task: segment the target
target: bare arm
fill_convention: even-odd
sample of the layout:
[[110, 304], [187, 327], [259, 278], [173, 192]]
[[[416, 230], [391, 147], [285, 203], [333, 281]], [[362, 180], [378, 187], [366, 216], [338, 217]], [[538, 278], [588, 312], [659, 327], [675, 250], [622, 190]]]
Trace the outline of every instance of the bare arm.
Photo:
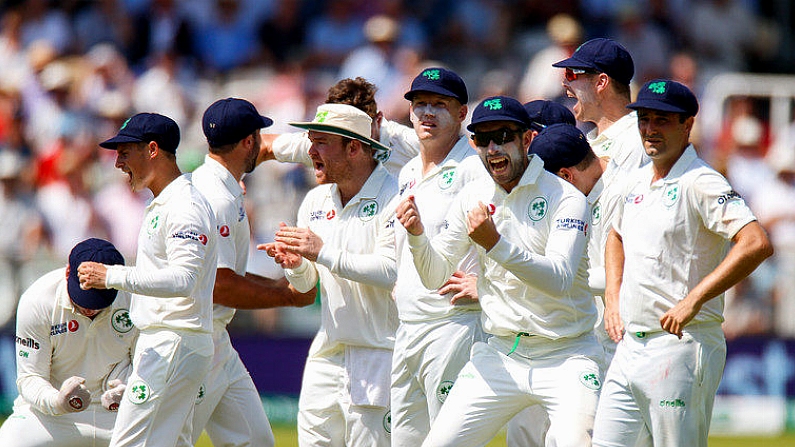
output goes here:
[[276, 134], [261, 134], [261, 143], [256, 163], [257, 166], [261, 164], [262, 162], [276, 159], [272, 148], [273, 144], [273, 141], [280, 135]]
[[660, 320], [663, 329], [681, 338], [683, 329], [695, 316], [706, 302], [721, 294], [747, 276], [757, 268], [760, 263], [773, 254], [773, 248], [763, 228], [758, 222], [754, 221], [744, 226], [732, 239], [734, 245], [722, 262], [695, 287], [675, 306], [663, 315]]
[[624, 266], [624, 258], [623, 241], [620, 235], [612, 228], [607, 237], [605, 249], [605, 310], [604, 317], [605, 329], [607, 333], [613, 341], [619, 342], [623, 335], [624, 327], [620, 317], [619, 294], [622, 281]]
[[220, 267], [217, 271], [213, 297], [214, 303], [238, 309], [258, 309], [280, 307], [303, 307], [315, 303], [316, 289], [314, 288], [305, 293], [298, 292], [285, 278], [273, 279], [249, 273], [244, 276], [240, 276], [230, 269]]

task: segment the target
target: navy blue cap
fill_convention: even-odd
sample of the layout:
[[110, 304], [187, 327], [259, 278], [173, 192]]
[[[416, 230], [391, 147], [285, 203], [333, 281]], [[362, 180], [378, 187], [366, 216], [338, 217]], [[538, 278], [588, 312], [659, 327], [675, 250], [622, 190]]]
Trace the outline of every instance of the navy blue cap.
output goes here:
[[574, 114], [565, 106], [557, 102], [546, 100], [535, 100], [523, 104], [530, 118], [530, 128], [537, 131], [540, 131], [547, 126], [559, 123], [576, 126], [576, 120]]
[[528, 152], [539, 156], [544, 162], [544, 166], [547, 171], [555, 173], [561, 168], [575, 166], [584, 160], [591, 149], [584, 135], [577, 127], [559, 123], [548, 126], [533, 139]]
[[123, 123], [116, 136], [105, 141], [99, 144], [103, 148], [115, 150], [119, 144], [123, 143], [156, 141], [161, 149], [171, 153], [175, 153], [180, 141], [180, 133], [179, 128], [175, 121], [165, 116], [154, 113], [140, 113], [129, 118]]
[[210, 147], [218, 147], [238, 142], [255, 131], [273, 125], [273, 119], [260, 115], [253, 104], [246, 100], [237, 98], [225, 98], [217, 101], [210, 105], [204, 113], [202, 120], [203, 131]]
[[680, 113], [689, 116], [694, 116], [697, 114], [699, 107], [697, 99], [690, 89], [684, 85], [675, 81], [663, 79], [655, 79], [644, 84], [639, 91], [635, 102], [628, 104], [627, 107], [631, 109], [639, 109], [643, 108], [668, 112]]
[[505, 96], [494, 96], [485, 99], [478, 104], [473, 112], [471, 123], [467, 126], [467, 130], [474, 132], [474, 127], [478, 124], [485, 122], [500, 121], [510, 121], [520, 124], [523, 129], [529, 128], [530, 121], [527, 112], [520, 102], [513, 98]]
[[108, 265], [124, 265], [125, 261], [123, 257], [113, 244], [105, 240], [96, 238], [91, 238], [78, 243], [71, 251], [69, 257], [69, 265], [70, 269], [67, 282], [67, 288], [70, 299], [76, 304], [84, 308], [95, 310], [106, 308], [113, 303], [117, 295], [117, 289], [91, 289], [85, 290], [81, 289], [78, 277], [78, 268], [81, 263], [87, 261], [92, 261]]
[[621, 83], [628, 85], [634, 75], [634, 65], [630, 53], [619, 43], [611, 39], [601, 38], [594, 38], [580, 45], [570, 58], [554, 63], [552, 67], [589, 69], [604, 73]]
[[404, 94], [404, 98], [411, 101], [415, 93], [420, 92], [427, 92], [434, 93], [455, 98], [462, 104], [467, 104], [468, 100], [468, 95], [466, 86], [462, 78], [452, 71], [438, 67], [431, 67], [423, 70], [420, 74], [416, 76], [412, 82], [410, 90]]

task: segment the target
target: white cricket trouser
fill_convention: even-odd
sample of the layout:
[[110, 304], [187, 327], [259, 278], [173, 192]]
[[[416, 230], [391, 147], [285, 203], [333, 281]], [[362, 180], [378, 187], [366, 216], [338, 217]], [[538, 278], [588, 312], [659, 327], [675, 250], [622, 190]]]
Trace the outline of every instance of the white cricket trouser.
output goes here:
[[706, 447], [714, 398], [725, 366], [726, 352], [725, 338], [719, 323], [687, 326], [681, 340], [666, 332], [625, 334], [606, 376], [595, 424], [593, 445], [602, 447], [637, 446], [671, 447], [678, 446]]
[[23, 408], [15, 408], [14, 413], [0, 426], [0, 446], [29, 447], [108, 447], [117, 413], [105, 410], [98, 402], [92, 402], [86, 410], [78, 413], [72, 413], [56, 416], [43, 414], [27, 406]]
[[228, 332], [224, 329], [219, 329], [213, 332], [214, 353], [212, 366], [209, 374], [205, 377], [194, 409], [193, 426], [193, 444], [199, 439], [203, 429], [206, 429], [213, 445], [229, 447], [241, 446], [252, 446], [273, 447], [275, 442], [273, 433], [259, 394], [250, 375], [232, 344]]
[[471, 360], [461, 371], [423, 446], [428, 447], [457, 446], [485, 446], [509, 420], [525, 408], [538, 404], [548, 413], [550, 426], [546, 436], [547, 444], [562, 447], [579, 447], [590, 445], [593, 420], [597, 404], [602, 375], [600, 369], [603, 353], [593, 334], [589, 333], [573, 339], [550, 340], [535, 336], [519, 337], [514, 349], [515, 338], [511, 337], [491, 337], [487, 343], [476, 343], [472, 349]]
[[298, 426], [299, 447], [390, 447], [391, 418], [389, 408], [390, 371], [392, 350], [346, 346], [334, 354], [308, 357], [304, 371], [299, 401]]
[[195, 333], [184, 331], [159, 330], [143, 332], [139, 335], [133, 359], [133, 369], [120, 405], [110, 446], [115, 447], [129, 446], [144, 447], [157, 447], [191, 446], [193, 409], [201, 383], [210, 369], [213, 350], [211, 334]]
[[449, 318], [419, 322], [401, 322], [397, 331], [392, 364], [392, 381], [391, 398], [392, 420], [392, 447], [418, 447], [427, 435], [459, 372], [468, 361], [473, 343], [487, 339], [480, 322], [481, 312], [464, 312]]

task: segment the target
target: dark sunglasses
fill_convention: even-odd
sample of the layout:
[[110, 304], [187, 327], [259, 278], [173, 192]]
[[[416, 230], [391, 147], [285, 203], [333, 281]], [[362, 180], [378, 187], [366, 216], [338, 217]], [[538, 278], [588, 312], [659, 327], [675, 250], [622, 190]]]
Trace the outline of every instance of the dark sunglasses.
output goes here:
[[570, 68], [566, 67], [564, 75], [566, 80], [570, 82], [577, 80], [580, 75], [589, 74], [595, 74], [600, 73], [596, 70], [586, 69]]
[[502, 128], [494, 131], [484, 132], [474, 132], [471, 137], [477, 147], [487, 147], [492, 140], [497, 145], [513, 142], [517, 134], [523, 133], [523, 130], [515, 130], [507, 128]]

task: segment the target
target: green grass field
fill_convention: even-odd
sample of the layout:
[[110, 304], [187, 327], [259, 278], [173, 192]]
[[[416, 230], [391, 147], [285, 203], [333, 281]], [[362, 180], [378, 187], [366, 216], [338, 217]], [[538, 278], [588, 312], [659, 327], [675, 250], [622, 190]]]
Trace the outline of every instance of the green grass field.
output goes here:
[[[795, 433], [776, 438], [764, 437], [711, 437], [709, 443], [709, 447], [791, 447], [795, 446]], [[276, 440], [276, 447], [297, 447], [297, 435], [295, 427], [277, 425], [273, 427]], [[506, 447], [504, 435], [494, 439], [487, 447]], [[195, 447], [212, 447], [212, 444], [205, 433]]]

